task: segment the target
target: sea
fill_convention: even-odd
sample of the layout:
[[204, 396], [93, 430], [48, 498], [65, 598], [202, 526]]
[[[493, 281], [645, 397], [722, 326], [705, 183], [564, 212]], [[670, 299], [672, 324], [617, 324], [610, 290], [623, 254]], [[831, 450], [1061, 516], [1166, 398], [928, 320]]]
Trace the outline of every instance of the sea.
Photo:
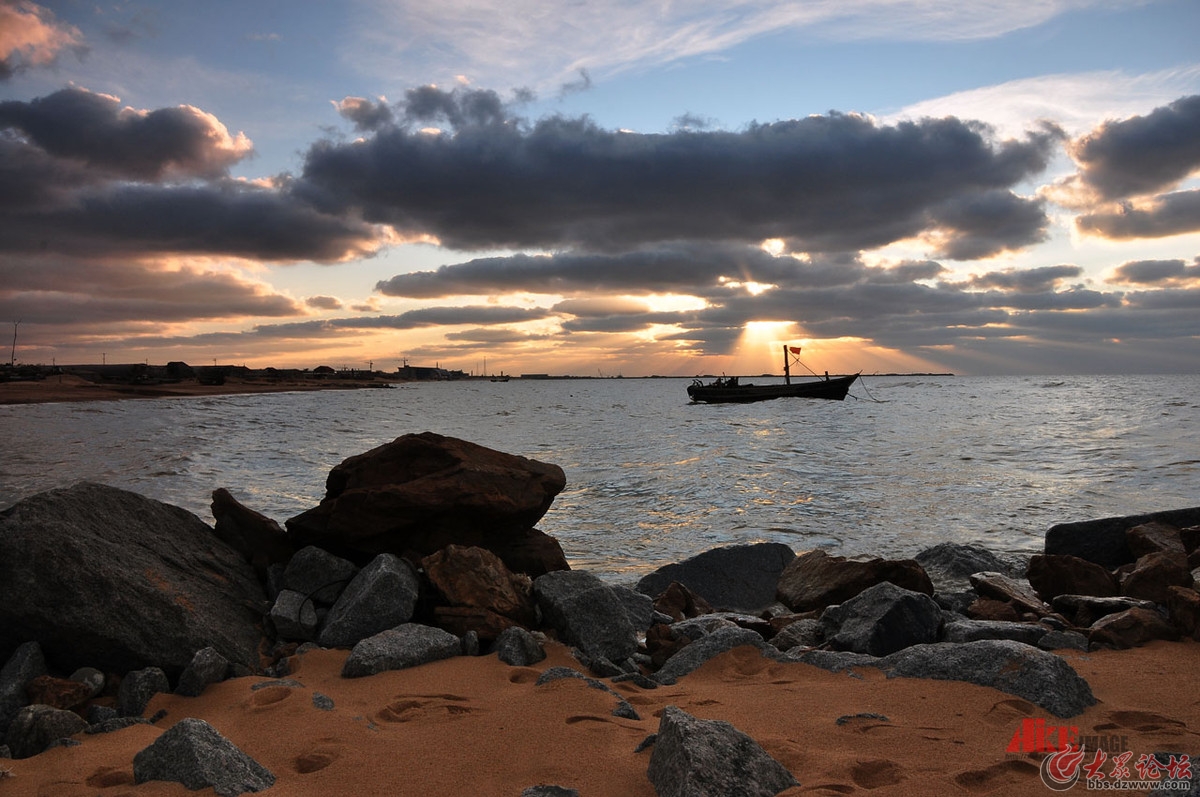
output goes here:
[[1026, 555], [1041, 551], [1046, 530], [1057, 523], [1200, 506], [1200, 375], [1162, 376], [863, 376], [844, 402], [791, 398], [736, 406], [691, 404], [686, 396], [687, 378], [527, 379], [408, 383], [389, 390], [374, 389], [0, 406], [0, 508], [41, 491], [88, 479], [137, 492], [187, 509], [211, 524], [211, 492], [224, 486], [243, 504], [282, 522], [320, 503], [329, 470], [344, 459], [409, 433], [431, 431], [562, 466], [568, 483], [538, 527], [558, 539], [573, 567], [588, 569], [609, 580], [626, 581], [717, 546], [768, 541], [785, 543], [798, 552], [818, 548], [842, 555], [910, 556], [941, 541], [981, 544], [999, 553]]

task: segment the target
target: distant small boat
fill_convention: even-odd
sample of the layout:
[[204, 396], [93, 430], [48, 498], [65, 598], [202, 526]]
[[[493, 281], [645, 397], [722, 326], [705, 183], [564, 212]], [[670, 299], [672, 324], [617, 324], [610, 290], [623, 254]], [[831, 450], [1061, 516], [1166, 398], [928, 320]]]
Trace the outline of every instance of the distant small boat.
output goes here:
[[491, 382], [506, 382], [510, 381], [510, 376], [504, 375], [502, 371], [499, 375], [495, 375], [489, 378]]
[[851, 386], [858, 379], [859, 374], [817, 377], [796, 382], [791, 381], [789, 353], [798, 353], [798, 348], [784, 345], [784, 360], [785, 384], [767, 385], [755, 385], [751, 383], [741, 383], [738, 377], [721, 377], [707, 384], [697, 379], [686, 389], [693, 402], [714, 403], [746, 403], [790, 397], [844, 400]]

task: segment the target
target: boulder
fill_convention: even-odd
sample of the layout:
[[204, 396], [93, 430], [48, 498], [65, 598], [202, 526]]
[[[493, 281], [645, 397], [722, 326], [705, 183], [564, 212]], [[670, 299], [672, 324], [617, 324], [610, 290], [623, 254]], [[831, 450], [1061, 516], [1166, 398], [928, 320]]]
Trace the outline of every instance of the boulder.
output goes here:
[[198, 651], [181, 674], [174, 694], [190, 697], [199, 697], [209, 685], [222, 682], [228, 677], [231, 668], [228, 660], [212, 647], [207, 647]]
[[497, 554], [511, 570], [536, 576], [552, 570], [569, 569], [558, 542], [533, 528], [565, 485], [565, 474], [558, 466], [504, 453], [458, 439], [427, 433], [406, 435], [334, 466], [327, 479], [325, 499], [316, 507], [286, 521], [287, 528], [296, 545], [315, 545], [360, 561], [381, 553], [429, 555], [451, 544], [483, 547]]
[[212, 493], [211, 510], [215, 523], [214, 530], [216, 535], [241, 555], [246, 562], [252, 565], [261, 579], [265, 579], [267, 570], [271, 564], [287, 564], [295, 550], [285, 531], [278, 522], [240, 504], [226, 488], [219, 488]]
[[712, 607], [705, 601], [679, 582], [672, 582], [654, 599], [654, 610], [676, 621], [709, 613], [713, 611]]
[[819, 549], [797, 556], [785, 567], [778, 581], [776, 598], [794, 612], [818, 609], [844, 602], [871, 586], [886, 581], [908, 590], [932, 595], [933, 587], [927, 574], [915, 560], [887, 560], [879, 558], [850, 559], [831, 555]]
[[967, 606], [965, 613], [968, 619], [993, 622], [1017, 622], [1021, 620], [1021, 615], [1011, 603], [991, 598], [977, 598]]
[[[422, 565], [431, 584], [449, 606], [479, 609], [491, 614], [498, 615], [520, 625], [531, 626], [535, 624], [536, 614], [531, 581], [527, 575], [512, 573], [495, 553], [479, 547], [451, 545], [422, 559]], [[481, 639], [494, 640], [493, 624], [488, 624], [484, 630], [479, 630]]]
[[546, 669], [536, 680], [535, 686], [542, 686], [549, 683], [565, 679], [582, 681], [589, 688], [604, 692], [616, 699], [616, 705], [611, 712], [613, 716], [636, 720], [642, 719], [633, 707], [624, 697], [601, 681], [586, 676], [578, 671], [568, 667], [557, 666]]
[[588, 657], [601, 657], [617, 662], [625, 660], [638, 650], [637, 633], [619, 596], [595, 575], [585, 571], [558, 571], [542, 575], [533, 582], [534, 596], [542, 612], [545, 624], [554, 629], [563, 641], [578, 648]]
[[343, 666], [342, 677], [349, 678], [373, 675], [384, 671], [404, 669], [435, 661], [460, 655], [462, 647], [459, 638], [443, 630], [413, 623], [408, 623], [362, 640], [353, 647]]
[[1179, 638], [1179, 631], [1165, 619], [1158, 610], [1147, 608], [1132, 608], [1121, 612], [1108, 615], [1095, 622], [1089, 629], [1089, 639], [1092, 646], [1117, 649], [1125, 649], [1141, 646], [1156, 639], [1175, 640]]
[[777, 654], [775, 648], [769, 646], [758, 633], [749, 630], [733, 626], [722, 628], [688, 643], [672, 655], [652, 677], [659, 684], [674, 684], [677, 679], [694, 671], [712, 658], [736, 647], [749, 646], [755, 647], [764, 655], [773, 656]]
[[978, 572], [1008, 572], [1008, 565], [1000, 557], [980, 545], [944, 542], [923, 550], [914, 557], [926, 572], [938, 592], [954, 592], [963, 591], [968, 585], [968, 580], [971, 575]]
[[407, 622], [412, 618], [420, 590], [420, 582], [412, 567], [405, 561], [391, 554], [380, 554], [355, 575], [332, 607], [319, 634], [318, 643], [325, 647], [351, 647], [363, 639]]
[[125, 491], [90, 482], [31, 496], [0, 513], [0, 658], [5, 658], [21, 643], [37, 639], [51, 666], [67, 672], [86, 665], [119, 672], [150, 666], [179, 671], [188, 664], [196, 650], [211, 645], [229, 660], [253, 669], [257, 667], [262, 618], [266, 608], [265, 594], [252, 568], [202, 521], [187, 511]]
[[295, 590], [283, 589], [277, 595], [268, 615], [275, 637], [282, 640], [312, 641], [316, 639], [319, 623], [319, 619], [314, 602], [306, 595]]
[[1161, 522], [1181, 528], [1200, 524], [1200, 507], [1146, 514], [1058, 524], [1048, 530], [1045, 537], [1044, 552], [1048, 554], [1068, 554], [1094, 562], [1111, 570], [1136, 559], [1129, 545], [1126, 534], [1127, 530], [1139, 525], [1152, 522]]
[[722, 547], [709, 550], [682, 562], [663, 566], [639, 580], [636, 590], [653, 598], [657, 597], [673, 583], [679, 583], [717, 609], [754, 612], [774, 602], [777, 584], [784, 567], [796, 556], [791, 548], [781, 543], [759, 543]]
[[171, 692], [168, 677], [159, 667], [149, 667], [127, 673], [118, 687], [117, 706], [119, 714], [124, 717], [140, 717], [154, 694]]
[[51, 743], [84, 731], [87, 727], [87, 722], [74, 712], [43, 705], [28, 705], [18, 710], [8, 728], [3, 740], [14, 759], [21, 759], [31, 757], [43, 752]]
[[1040, 617], [1050, 613], [1050, 609], [1037, 594], [1030, 583], [1024, 579], [1018, 579], [996, 572], [984, 572], [973, 574], [970, 578], [971, 584], [981, 597], [1007, 603], [1013, 606], [1018, 614], [1029, 613]]
[[1138, 558], [1132, 570], [1122, 576], [1120, 580], [1120, 592], [1125, 596], [1165, 604], [1167, 600], [1167, 590], [1171, 585], [1191, 588], [1193, 580], [1184, 555], [1177, 551], [1158, 551], [1145, 554]]
[[911, 645], [936, 642], [942, 622], [942, 611], [929, 595], [907, 590], [885, 581], [871, 587], [841, 604], [828, 607], [820, 617], [822, 635], [830, 648], [878, 656], [884, 656]]
[[1027, 578], [1041, 600], [1050, 603], [1057, 595], [1068, 594], [1094, 595], [1105, 597], [1119, 594], [1119, 586], [1116, 579], [1107, 568], [1076, 556], [1047, 554], [1031, 556], [1027, 572]]
[[1166, 605], [1172, 621], [1184, 636], [1188, 636], [1193, 639], [1200, 640], [1200, 594], [1194, 589], [1188, 589], [1178, 586], [1170, 586], [1167, 590]]
[[580, 797], [579, 792], [574, 789], [553, 785], [548, 785], [542, 784], [524, 789], [521, 794], [521, 797]]
[[1038, 623], [1032, 623], [962, 619], [944, 623], [940, 641], [954, 643], [962, 643], [988, 639], [1007, 639], [1037, 646], [1050, 629]]
[[0, 670], [0, 739], [2, 739], [18, 710], [29, 704], [27, 688], [30, 683], [37, 678], [47, 674], [47, 668], [43, 654], [37, 642], [31, 641], [23, 644], [14, 651]]
[[663, 711], [647, 774], [659, 797], [770, 797], [799, 784], [793, 775], [750, 737], [724, 721], [699, 719], [674, 706], [667, 705]]
[[295, 553], [284, 569], [281, 588], [297, 592], [313, 602], [327, 606], [332, 605], [357, 573], [358, 567], [347, 559], [335, 555], [317, 546], [305, 546]]
[[821, 644], [824, 640], [822, 629], [819, 619], [813, 618], [802, 618], [785, 626], [769, 640], [771, 645], [777, 649], [784, 652], [800, 647], [814, 647]]
[[271, 787], [276, 780], [273, 774], [238, 748], [203, 719], [184, 718], [162, 734], [154, 743], [137, 753], [133, 761], [134, 783], [141, 784], [150, 781], [178, 782], [192, 791], [211, 787], [219, 797], [233, 797], [248, 792], [258, 792]]
[[631, 587], [617, 584], [609, 585], [624, 607], [631, 623], [637, 632], [641, 633], [648, 629], [656, 620], [656, 611], [653, 599], [649, 596]]
[[88, 683], [46, 675], [42, 675], [32, 680], [27, 686], [28, 703], [49, 706], [53, 708], [68, 710], [76, 708], [93, 697], [93, 689]]
[[496, 640], [495, 649], [499, 660], [512, 666], [529, 666], [546, 658], [546, 653], [540, 641], [530, 632], [523, 628], [514, 626], [501, 633]]
[[1069, 631], [1049, 630], [1040, 637], [1036, 644], [1040, 648], [1047, 651], [1066, 650], [1077, 650], [1085, 652], [1089, 650], [1089, 641], [1087, 636], [1077, 631]]
[[1185, 558], [1188, 552], [1185, 548], [1180, 529], [1170, 524], [1159, 521], [1154, 521], [1129, 528], [1126, 532], [1126, 538], [1132, 555], [1136, 558], [1152, 553], [1173, 553], [1182, 554]]

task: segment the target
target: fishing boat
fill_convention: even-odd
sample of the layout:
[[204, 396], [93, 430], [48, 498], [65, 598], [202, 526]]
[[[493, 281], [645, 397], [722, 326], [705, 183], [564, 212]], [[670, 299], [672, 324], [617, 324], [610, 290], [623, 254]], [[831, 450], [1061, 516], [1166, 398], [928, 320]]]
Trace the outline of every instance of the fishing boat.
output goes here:
[[828, 374], [793, 382], [791, 375], [791, 356], [799, 353], [799, 348], [783, 345], [785, 384], [759, 385], [741, 382], [737, 376], [719, 378], [707, 384], [697, 379], [686, 389], [693, 402], [714, 403], [745, 403], [789, 397], [844, 400], [851, 386], [858, 379], [859, 374], [832, 376]]

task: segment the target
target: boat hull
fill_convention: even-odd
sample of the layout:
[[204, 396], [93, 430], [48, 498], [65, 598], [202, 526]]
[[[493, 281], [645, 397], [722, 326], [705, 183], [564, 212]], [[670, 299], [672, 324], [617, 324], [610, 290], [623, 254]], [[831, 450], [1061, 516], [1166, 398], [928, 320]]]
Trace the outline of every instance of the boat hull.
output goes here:
[[858, 379], [858, 373], [846, 376], [840, 376], [782, 385], [739, 385], [735, 386], [694, 384], [688, 387], [687, 391], [693, 402], [714, 403], [746, 403], [790, 397], [835, 400], [844, 400], [851, 386]]

